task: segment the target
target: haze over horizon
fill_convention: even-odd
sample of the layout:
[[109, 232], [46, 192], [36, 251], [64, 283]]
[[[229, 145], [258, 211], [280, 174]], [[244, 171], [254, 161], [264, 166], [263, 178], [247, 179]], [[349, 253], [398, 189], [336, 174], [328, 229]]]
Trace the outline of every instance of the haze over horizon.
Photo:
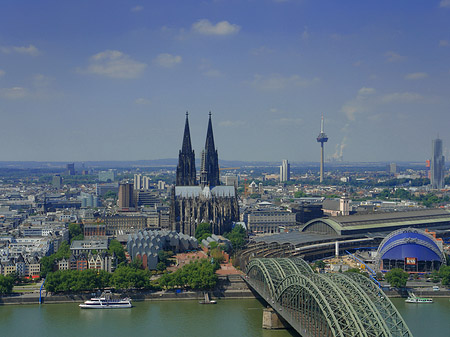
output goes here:
[[425, 161], [431, 157], [431, 140], [439, 135], [444, 144], [444, 155], [450, 157], [450, 138], [447, 131], [450, 120], [450, 0], [413, 1], [350, 1], [346, 2], [302, 0], [120, 1], [84, 1], [64, 2], [52, 0], [4, 2], [0, 13], [0, 114], [2, 123], [0, 161], [125, 161], [176, 158], [181, 147], [186, 109], [189, 113], [192, 144], [198, 160], [205, 142], [208, 112], [212, 112], [215, 143], [221, 160], [262, 161], [319, 162], [320, 146], [316, 141], [323, 112], [328, 142], [325, 146], [325, 157], [340, 157], [349, 162]]

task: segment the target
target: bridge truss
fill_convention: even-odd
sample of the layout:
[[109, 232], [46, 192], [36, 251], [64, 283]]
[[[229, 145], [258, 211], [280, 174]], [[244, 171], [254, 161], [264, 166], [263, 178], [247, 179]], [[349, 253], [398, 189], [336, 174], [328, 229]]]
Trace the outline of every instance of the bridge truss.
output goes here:
[[358, 336], [375, 337], [393, 336], [409, 337], [413, 335], [398, 312], [386, 295], [369, 279], [359, 274], [354, 273], [336, 274], [316, 274], [305, 261], [299, 258], [253, 258], [247, 266], [247, 282], [295, 329], [304, 337]]

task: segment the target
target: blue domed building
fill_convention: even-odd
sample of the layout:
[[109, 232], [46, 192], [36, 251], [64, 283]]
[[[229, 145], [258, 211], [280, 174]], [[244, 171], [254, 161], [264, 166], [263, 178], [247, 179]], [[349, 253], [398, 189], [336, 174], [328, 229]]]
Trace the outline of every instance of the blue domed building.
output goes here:
[[408, 272], [430, 272], [434, 270], [439, 270], [440, 266], [446, 262], [446, 258], [443, 250], [442, 243], [437, 240], [430, 234], [420, 229], [408, 228], [404, 228], [390, 233], [380, 244], [377, 251], [377, 264], [378, 270], [388, 271], [394, 268], [400, 268]]

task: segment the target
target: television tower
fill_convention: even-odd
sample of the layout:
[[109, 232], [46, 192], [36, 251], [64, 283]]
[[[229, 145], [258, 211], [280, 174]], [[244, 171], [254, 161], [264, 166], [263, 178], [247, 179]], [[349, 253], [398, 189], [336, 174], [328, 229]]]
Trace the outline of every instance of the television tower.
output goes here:
[[324, 120], [323, 115], [322, 113], [321, 124], [321, 129], [320, 133], [317, 138], [317, 143], [318, 141], [321, 145], [321, 153], [320, 172], [320, 183], [324, 182], [323, 181], [324, 163], [324, 143], [328, 141], [328, 137], [327, 136], [324, 132]]

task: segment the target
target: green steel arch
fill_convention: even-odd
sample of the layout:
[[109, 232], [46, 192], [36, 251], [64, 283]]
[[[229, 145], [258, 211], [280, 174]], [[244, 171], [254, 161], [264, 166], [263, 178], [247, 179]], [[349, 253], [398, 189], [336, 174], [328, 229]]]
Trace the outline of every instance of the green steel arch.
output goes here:
[[331, 230], [329, 231], [332, 232], [336, 234], [341, 235], [341, 233], [343, 228], [341, 224], [337, 221], [333, 219], [327, 218], [320, 218], [318, 219], [313, 219], [307, 222], [301, 231], [304, 232], [309, 232], [314, 225], [322, 224], [322, 226], [327, 227]]
[[394, 336], [413, 336], [401, 316], [384, 293], [367, 278], [361, 275], [353, 273], [339, 274], [316, 274], [305, 261], [299, 258], [256, 258], [251, 260], [247, 267], [247, 282], [267, 300], [277, 312], [283, 316], [298, 332], [305, 336], [365, 336], [369, 337]]

